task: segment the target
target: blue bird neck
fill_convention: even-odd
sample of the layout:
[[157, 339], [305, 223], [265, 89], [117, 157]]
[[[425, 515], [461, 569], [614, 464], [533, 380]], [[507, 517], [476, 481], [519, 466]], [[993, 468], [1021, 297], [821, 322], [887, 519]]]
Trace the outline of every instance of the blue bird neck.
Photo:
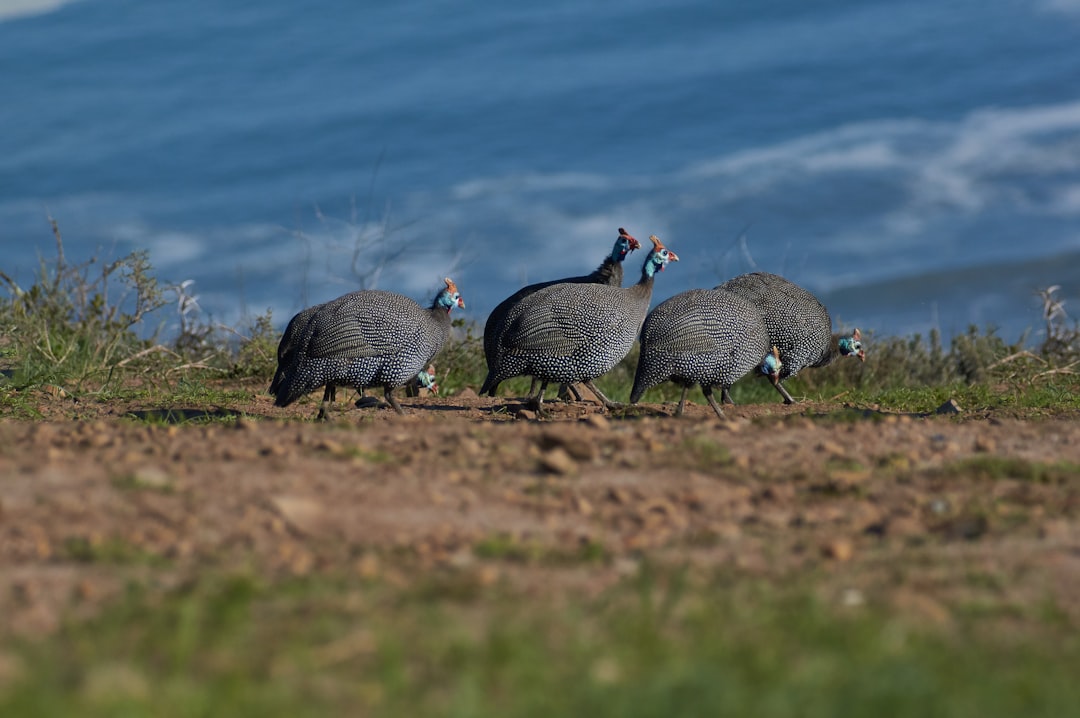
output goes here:
[[450, 294], [447, 290], [442, 290], [436, 297], [433, 302], [431, 308], [432, 312], [438, 315], [448, 315], [455, 305], [455, 303]]
[[655, 251], [650, 251], [643, 265], [642, 272], [642, 280], [652, 279], [657, 271], [661, 269], [663, 265], [656, 262], [656, 255]]

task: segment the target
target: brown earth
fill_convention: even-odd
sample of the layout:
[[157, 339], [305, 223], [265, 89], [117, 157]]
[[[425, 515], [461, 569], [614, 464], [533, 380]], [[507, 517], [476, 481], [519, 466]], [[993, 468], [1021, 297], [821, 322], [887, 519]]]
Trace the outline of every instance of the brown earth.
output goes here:
[[[592, 595], [637, 570], [643, 560], [777, 579], [809, 581], [824, 598], [848, 605], [878, 602], [934, 624], [948, 625], [958, 609], [994, 606], [1017, 618], [1051, 605], [1073, 626], [1080, 625], [1080, 419], [1071, 415], [1026, 420], [996, 415], [908, 416], [819, 403], [731, 407], [723, 423], [706, 406], [692, 405], [683, 419], [670, 416], [673, 406], [648, 405], [641, 416], [612, 417], [592, 403], [550, 404], [551, 418], [538, 422], [515, 400], [465, 397], [402, 399], [408, 415], [339, 401], [330, 423], [313, 423], [314, 400], [279, 410], [252, 385], [251, 400], [208, 412], [225, 418], [204, 424], [133, 420], [128, 412], [159, 411], [136, 403], [74, 401], [58, 392], [40, 393], [41, 422], [0, 419], [0, 634], [47, 635], [66, 618], [93, 615], [133, 580], [166, 590], [208, 570], [253, 572], [269, 581], [305, 574], [353, 574], [404, 585], [435, 573], [457, 573], [480, 586], [501, 583], [540, 594], [570, 590]], [[207, 407], [172, 407], [175, 417], [205, 415]]]

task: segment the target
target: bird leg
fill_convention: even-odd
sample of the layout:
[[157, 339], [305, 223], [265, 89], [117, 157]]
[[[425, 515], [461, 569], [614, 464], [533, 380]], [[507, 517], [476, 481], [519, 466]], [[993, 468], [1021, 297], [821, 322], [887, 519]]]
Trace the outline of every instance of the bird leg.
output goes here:
[[317, 421], [327, 421], [329, 417], [327, 410], [328, 405], [332, 405], [336, 400], [336, 386], [331, 383], [326, 385], [323, 398], [316, 418]]
[[579, 402], [582, 401], [582, 397], [580, 393], [573, 384], [560, 384], [558, 395], [559, 399], [565, 402], [575, 401]]
[[[544, 397], [548, 383], [546, 380], [541, 380], [539, 390], [535, 395], [530, 394], [527, 401], [528, 406], [539, 413], [543, 413], [544, 410], [542, 406]], [[534, 377], [534, 383], [536, 380]]]
[[393, 395], [393, 387], [387, 385], [384, 389], [384, 398], [399, 415], [404, 415], [405, 413], [403, 409], [397, 400]]
[[689, 388], [688, 384], [687, 386], [683, 386], [680, 400], [678, 404], [675, 412], [675, 416], [682, 416], [684, 409], [687, 396]]
[[[493, 373], [490, 369], [481, 387], [481, 391], [480, 392], [481, 396], [485, 394], [492, 397], [496, 396], [498, 387], [501, 382], [496, 382], [492, 381], [493, 377]], [[486, 386], [487, 390], [485, 392], [484, 390]]]
[[704, 396], [717, 415], [721, 419], [727, 419], [723, 412], [720, 405], [716, 400], [713, 394], [713, 389], [712, 385], [707, 385], [703, 384], [702, 389]]
[[620, 403], [611, 401], [596, 387], [592, 380], [585, 380], [583, 383], [601, 402], [609, 410], [621, 409], [624, 405]]
[[540, 388], [535, 397], [529, 397], [528, 406], [533, 409], [539, 418], [546, 418], [550, 417], [550, 413], [543, 407], [543, 400], [548, 384], [547, 380], [542, 380]]
[[784, 386], [778, 381], [775, 383], [775, 387], [784, 399], [784, 403], [789, 405], [796, 403]]
[[[541, 382], [535, 377], [531, 377], [531, 381], [530, 386], [526, 400], [530, 405], [538, 401], [542, 403], [544, 394], [547, 386], [547, 382]], [[541, 385], [537, 391], [537, 384]]]
[[735, 404], [730, 395], [728, 387], [723, 387], [721, 393], [721, 400], [723, 404], [731, 405]]

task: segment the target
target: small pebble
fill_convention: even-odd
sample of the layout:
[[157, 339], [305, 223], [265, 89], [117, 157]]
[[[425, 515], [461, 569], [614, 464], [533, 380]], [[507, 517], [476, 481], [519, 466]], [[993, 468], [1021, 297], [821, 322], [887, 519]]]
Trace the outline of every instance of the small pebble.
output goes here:
[[611, 423], [607, 418], [600, 414], [589, 414], [582, 420], [586, 423], [595, 428], [602, 430], [606, 430], [610, 429]]
[[854, 553], [854, 546], [849, 540], [843, 539], [836, 539], [825, 543], [822, 547], [822, 553], [825, 557], [833, 559], [837, 561], [844, 562], [851, 560]]
[[561, 447], [556, 447], [542, 453], [539, 460], [541, 465], [546, 471], [562, 475], [567, 475], [576, 471], [577, 465], [573, 458]]

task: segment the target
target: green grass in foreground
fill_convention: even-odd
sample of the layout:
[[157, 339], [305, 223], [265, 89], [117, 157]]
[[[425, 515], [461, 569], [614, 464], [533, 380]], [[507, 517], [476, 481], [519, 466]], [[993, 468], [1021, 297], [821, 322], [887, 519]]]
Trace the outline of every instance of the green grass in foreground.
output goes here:
[[[951, 631], [922, 631], [915, 623], [866, 606], [851, 608], [824, 604], [797, 588], [776, 589], [758, 581], [714, 579], [705, 586], [689, 587], [678, 573], [658, 580], [644, 573], [594, 600], [554, 607], [446, 577], [422, 588], [392, 589], [374, 583], [313, 581], [266, 587], [243, 578], [202, 582], [161, 600], [134, 589], [123, 603], [95, 621], [73, 624], [43, 643], [8, 647], [21, 662], [21, 679], [0, 687], [0, 716], [308, 716], [323, 715], [512, 717], [517, 716], [671, 716], [675, 715], [992, 717], [1080, 715], [1080, 638], [1063, 632], [1050, 642], [1011, 631], [998, 635], [960, 615]], [[432, 591], [458, 598], [435, 605], [427, 599]], [[1054, 631], [1045, 616], [1035, 632]]]

